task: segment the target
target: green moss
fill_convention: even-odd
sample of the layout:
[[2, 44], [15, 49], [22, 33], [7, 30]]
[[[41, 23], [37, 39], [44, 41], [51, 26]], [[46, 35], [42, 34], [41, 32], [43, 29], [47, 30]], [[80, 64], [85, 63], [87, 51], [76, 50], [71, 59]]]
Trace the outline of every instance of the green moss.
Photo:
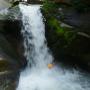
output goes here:
[[16, 7], [14, 6], [19, 5], [19, 1], [14, 1], [16, 2], [12, 2], [12, 6], [10, 7]]
[[59, 35], [61, 38], [62, 36], [62, 40], [63, 39], [68, 43], [66, 44], [70, 44], [74, 38], [75, 38], [76, 34], [74, 31], [73, 33], [71, 28], [63, 27], [59, 26], [61, 25], [61, 21], [60, 23], [56, 18], [52, 17], [51, 18], [50, 17], [47, 21], [50, 28], [51, 26], [53, 31], [54, 29], [58, 36]]
[[60, 27], [60, 23], [56, 18], [52, 17], [48, 20], [48, 24], [49, 26], [54, 28], [55, 31], [56, 29], [56, 33], [59, 34], [64, 34], [64, 32], [63, 28]]
[[[58, 9], [56, 4], [54, 2], [47, 0], [45, 0], [45, 1], [42, 8], [43, 11], [45, 16], [47, 25], [48, 27], [52, 32], [51, 33], [54, 31], [59, 38], [61, 42], [60, 44], [64, 46], [61, 47], [69, 47], [67, 46], [71, 44], [70, 43], [74, 40], [72, 39], [75, 39], [76, 33], [71, 31], [73, 30], [72, 29], [68, 27], [63, 27], [62, 28], [61, 23], [57, 18], [58, 14], [57, 16], [58, 13], [55, 12], [59, 12], [56, 10]], [[59, 15], [63, 17], [61, 14]]]
[[[62, 22], [61, 24], [60, 20], [58, 20], [56, 14], [57, 16], [58, 11], [56, 11], [56, 13], [55, 12], [56, 8], [53, 4], [51, 6], [50, 3], [52, 3], [47, 1], [49, 0], [45, 0], [48, 2], [45, 2], [42, 10], [43, 10], [44, 15], [46, 19], [46, 26], [47, 30], [45, 31], [47, 31], [46, 35], [47, 35], [48, 44], [52, 50], [54, 54], [54, 55], [56, 58], [60, 58], [64, 56], [65, 58], [65, 55], [69, 57], [71, 56], [71, 58], [74, 57], [74, 58], [78, 58], [81, 60], [79, 61], [77, 59], [73, 60], [73, 58], [72, 61], [79, 62], [81, 63], [82, 64], [86, 63], [86, 65], [90, 65], [90, 52], [89, 52], [90, 50], [89, 45], [90, 47], [89, 43], [90, 45], [90, 39], [87, 38], [77, 34], [78, 30], [79, 32], [78, 28], [74, 30], [74, 28], [67, 27], [63, 27], [61, 26]], [[75, 1], [73, 1], [72, 6], [73, 7], [69, 7], [73, 9], [74, 7], [77, 11], [81, 12], [88, 11], [85, 9], [90, 9], [85, 6], [87, 4], [83, 5], [83, 3], [81, 3], [78, 1], [82, 1], [81, 0], [77, 0]], [[59, 13], [58, 16], [59, 16], [59, 15], [63, 17], [63, 14]], [[80, 3], [75, 2], [77, 1], [79, 2]], [[86, 32], [86, 29], [85, 30]]]
[[48, 0], [44, 0], [43, 7], [41, 8], [45, 11], [43, 12], [50, 13], [51, 12], [52, 14], [53, 10], [54, 12], [57, 6], [54, 2]]

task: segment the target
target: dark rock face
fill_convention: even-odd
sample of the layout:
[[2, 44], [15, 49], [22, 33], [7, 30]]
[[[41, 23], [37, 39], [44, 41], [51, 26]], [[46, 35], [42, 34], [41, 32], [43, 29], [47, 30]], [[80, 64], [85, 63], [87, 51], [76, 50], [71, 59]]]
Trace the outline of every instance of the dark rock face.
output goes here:
[[78, 12], [74, 9], [68, 9], [70, 8], [66, 9], [63, 11], [64, 17], [64, 22], [69, 24], [70, 25], [77, 27], [84, 28], [90, 28], [89, 25], [90, 25], [90, 21], [89, 23], [90, 19], [88, 17], [90, 16], [90, 12], [80, 13]]
[[[20, 19], [21, 18], [14, 19], [19, 16], [20, 12], [18, 6], [14, 6], [16, 7], [12, 7], [8, 9], [9, 11], [10, 12], [4, 15], [3, 15], [3, 13], [0, 17], [0, 89], [5, 90], [16, 90], [16, 87], [18, 83], [19, 73], [21, 69], [24, 69], [27, 63], [25, 58], [24, 55], [23, 39], [23, 38], [20, 32], [21, 32], [22, 23]], [[2, 15], [4, 16], [2, 17], [1, 17]]]
[[90, 39], [82, 36], [78, 35], [76, 37], [71, 43], [71, 44], [64, 48], [63, 45], [65, 45], [65, 42], [63, 38], [62, 39], [59, 35], [58, 36], [54, 30], [47, 29], [49, 30], [46, 30], [46, 36], [48, 44], [48, 45], [50, 48], [55, 58], [55, 62], [62, 62], [66, 63], [75, 67], [79, 66], [80, 67], [87, 70], [90, 70]]
[[3, 57], [2, 53], [4, 53], [4, 55], [9, 57], [11, 60], [10, 60], [6, 57], [5, 56], [6, 62], [7, 60], [10, 64], [14, 64], [14, 66], [18, 68], [18, 69], [25, 66], [26, 65], [26, 61], [23, 55], [24, 50], [23, 49], [23, 39], [21, 33], [20, 34], [21, 28], [21, 21], [15, 20], [14, 21], [10, 20], [5, 20], [3, 21], [4, 20], [0, 21], [0, 25], [2, 25], [2, 30], [0, 30], [0, 49], [1, 55], [0, 53], [1, 57]]

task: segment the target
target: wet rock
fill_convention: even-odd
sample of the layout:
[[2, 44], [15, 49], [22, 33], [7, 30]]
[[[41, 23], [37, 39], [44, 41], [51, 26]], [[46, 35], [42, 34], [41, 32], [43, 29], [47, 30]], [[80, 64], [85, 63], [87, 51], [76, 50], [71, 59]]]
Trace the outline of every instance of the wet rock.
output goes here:
[[5, 71], [9, 69], [12, 70], [13, 69], [14, 70], [19, 69], [19, 65], [18, 62], [19, 64], [18, 58], [15, 52], [12, 47], [5, 39], [6, 38], [1, 37], [1, 34], [0, 37], [0, 71], [4, 72], [2, 71], [6, 70]]
[[16, 72], [11, 71], [11, 72], [5, 74], [5, 73], [2, 75], [0, 75], [0, 89], [3, 90], [16, 90], [17, 85], [18, 85], [19, 78], [19, 74], [20, 73]]
[[[8, 60], [0, 60], [0, 75], [6, 74], [9, 73], [9, 72], [15, 70], [13, 71], [18, 70], [15, 68], [17, 68], [14, 62], [13, 64]], [[1, 57], [0, 56], [0, 58], [1, 58]]]
[[[25, 58], [23, 54], [24, 53], [23, 44], [23, 38], [21, 34], [21, 28], [22, 24], [20, 18], [19, 19], [15, 18], [19, 16], [19, 12], [20, 12], [17, 6], [9, 9], [10, 10], [8, 14], [9, 15], [4, 16], [7, 18], [2, 18], [0, 21], [0, 50], [1, 54], [3, 53], [7, 56], [11, 58], [11, 61], [15, 63], [17, 68], [21, 68], [26, 66], [26, 62], [27, 63]], [[6, 58], [6, 61], [10, 60]]]
[[61, 9], [59, 10], [60, 14], [64, 15], [63, 16], [63, 20], [60, 16], [58, 16], [59, 18], [58, 19], [63, 21], [63, 22], [68, 24], [72, 26], [84, 29], [88, 29], [86, 28], [90, 29], [90, 25], [89, 27], [90, 23], [89, 21], [90, 21], [88, 17], [90, 16], [90, 12], [88, 11], [89, 12], [84, 12], [80, 13], [82, 12], [77, 12], [77, 10], [72, 7], [68, 7], [66, 8], [62, 8], [62, 11]]

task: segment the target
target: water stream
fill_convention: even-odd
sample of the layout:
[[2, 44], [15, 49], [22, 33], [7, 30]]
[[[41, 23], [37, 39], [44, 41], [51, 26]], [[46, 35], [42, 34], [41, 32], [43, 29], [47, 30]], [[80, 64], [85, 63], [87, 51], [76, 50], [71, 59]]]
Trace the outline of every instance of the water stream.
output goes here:
[[25, 52], [24, 54], [27, 60], [28, 64], [27, 68], [22, 72], [21, 71], [19, 82], [19, 86], [18, 84], [17, 90], [90, 90], [90, 84], [89, 86], [90, 81], [89, 81], [87, 76], [86, 78], [84, 74], [83, 76], [79, 71], [73, 69], [73, 70], [64, 69], [58, 66], [59, 65], [54, 65], [54, 67], [52, 68], [48, 68], [48, 64], [54, 63], [53, 62], [53, 57], [49, 50], [47, 46], [45, 35], [45, 26], [43, 21], [43, 17], [40, 11], [40, 5], [31, 5], [25, 6], [27, 5], [20, 4], [19, 6], [22, 14], [22, 21], [23, 25], [21, 33], [22, 33], [24, 40], [24, 44]]

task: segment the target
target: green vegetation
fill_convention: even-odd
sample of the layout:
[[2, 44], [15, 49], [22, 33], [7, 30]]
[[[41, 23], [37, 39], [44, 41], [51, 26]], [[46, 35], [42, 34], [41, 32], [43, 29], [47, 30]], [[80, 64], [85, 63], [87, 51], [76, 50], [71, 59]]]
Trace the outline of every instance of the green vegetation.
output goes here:
[[14, 1], [16, 2], [12, 2], [12, 6], [10, 7], [13, 7], [19, 4], [19, 1]]
[[[89, 30], [83, 29], [85, 30], [80, 29], [83, 27], [78, 28], [73, 26], [74, 27], [62, 26], [62, 22], [64, 21], [64, 14], [61, 9], [61, 11], [59, 11], [59, 8], [63, 9], [63, 11], [68, 9], [72, 11], [70, 12], [70, 13], [74, 12], [71, 10], [74, 10], [75, 12], [78, 11], [79, 15], [84, 14], [84, 12], [88, 12], [90, 10], [89, 3], [83, 2], [86, 0], [71, 0], [71, 6], [66, 6], [66, 8], [64, 4], [64, 6], [60, 4], [58, 8], [58, 5], [57, 4], [51, 1], [47, 0], [45, 0], [43, 5], [42, 7], [42, 11], [46, 20], [45, 19], [46, 28], [46, 32], [48, 43], [48, 44], [51, 48], [52, 52], [53, 51], [55, 58], [60, 59], [58, 60], [62, 60], [61, 56], [62, 57], [66, 57], [65, 58], [69, 57], [73, 59], [71, 61], [75, 63], [73, 64], [77, 63], [81, 65], [82, 64], [87, 66], [85, 67], [90, 66], [88, 63], [90, 63], [90, 38], [88, 38], [86, 34], [83, 34], [81, 35], [77, 33], [79, 32], [84, 33], [84, 32], [86, 33], [88, 31], [89, 33]], [[66, 13], [68, 13], [67, 11]]]
[[[58, 36], [59, 35], [62, 39], [63, 37], [63, 41], [64, 39], [67, 43], [66, 44], [68, 45], [73, 41], [71, 40], [75, 39], [76, 33], [72, 31], [72, 28], [65, 27], [61, 27], [61, 22], [56, 19], [57, 18], [52, 17], [48, 19], [50, 20], [47, 21], [47, 24], [50, 25], [48, 26], [52, 28], [53, 31], [54, 29]], [[65, 46], [66, 46], [67, 45], [65, 45]]]
[[42, 10], [43, 9], [46, 14], [48, 14], [52, 13], [56, 11], [57, 5], [53, 2], [48, 0], [44, 0], [43, 6]]
[[76, 33], [74, 32], [72, 32], [71, 28], [65, 27], [61, 27], [61, 23], [60, 20], [57, 19], [57, 15], [61, 15], [59, 16], [64, 17], [62, 15], [58, 13], [58, 8], [57, 4], [54, 3], [54, 2], [47, 0], [45, 0], [42, 8], [43, 11], [45, 16], [47, 25], [50, 29], [55, 31], [57, 34], [58, 35], [66, 42], [68, 43], [64, 43], [66, 44], [62, 47], [67, 46], [72, 42], [72, 41], [75, 37]]

